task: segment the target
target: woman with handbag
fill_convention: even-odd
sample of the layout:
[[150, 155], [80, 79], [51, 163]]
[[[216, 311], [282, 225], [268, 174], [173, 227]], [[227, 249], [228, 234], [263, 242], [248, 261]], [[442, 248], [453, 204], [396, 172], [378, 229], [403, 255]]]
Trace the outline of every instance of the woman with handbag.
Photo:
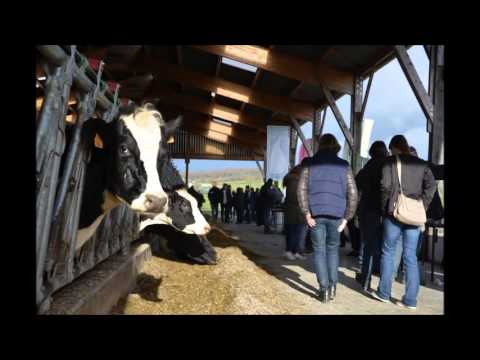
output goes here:
[[393, 155], [387, 158], [382, 168], [381, 191], [381, 207], [384, 214], [383, 227], [383, 244], [382, 248], [380, 280], [378, 291], [371, 293], [374, 298], [383, 302], [390, 302], [395, 252], [400, 235], [403, 239], [403, 259], [406, 276], [406, 286], [405, 293], [401, 301], [397, 302], [399, 306], [416, 309], [419, 286], [419, 275], [416, 251], [421, 227], [426, 223], [426, 211], [432, 199], [436, 189], [436, 182], [427, 162], [411, 155], [408, 143], [403, 135], [395, 135], [388, 146]]

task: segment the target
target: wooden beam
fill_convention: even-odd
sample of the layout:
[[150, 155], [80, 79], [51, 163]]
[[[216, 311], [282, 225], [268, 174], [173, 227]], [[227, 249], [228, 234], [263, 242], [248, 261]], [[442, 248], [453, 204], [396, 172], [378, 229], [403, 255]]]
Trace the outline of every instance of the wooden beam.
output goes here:
[[341, 129], [343, 134], [349, 145], [352, 150], [354, 147], [354, 142], [353, 137], [346, 124], [341, 113], [336, 104], [333, 96], [329, 89], [323, 86], [321, 86], [322, 91]]
[[211, 77], [198, 72], [192, 71], [180, 66], [160, 62], [149, 59], [143, 59], [131, 66], [138, 71], [151, 73], [163, 79], [177, 82], [218, 94], [235, 100], [270, 110], [290, 114], [295, 117], [301, 119], [311, 120], [315, 106], [309, 103], [291, 100], [288, 96], [282, 96], [261, 92], [245, 86], [216, 77]]
[[358, 70], [357, 74], [358, 73], [360, 77], [365, 78], [370, 74], [377, 71], [380, 68], [395, 58], [394, 50], [390, 46], [386, 46], [378, 50], [372, 57], [372, 61], [369, 61], [367, 65]]
[[428, 122], [433, 123], [433, 105], [431, 100], [421, 81], [415, 68], [408, 54], [405, 46], [401, 45], [396, 45], [394, 47], [397, 58], [402, 69], [420, 105], [420, 106], [426, 117]]
[[291, 91], [289, 96], [292, 97], [297, 93], [299, 89], [303, 86], [304, 82], [305, 81], [300, 81], [298, 85]]
[[205, 101], [197, 97], [177, 93], [157, 83], [144, 98], [157, 99], [164, 103], [180, 106], [185, 109], [213, 116], [223, 120], [254, 128], [261, 132], [266, 133], [266, 125], [284, 125], [286, 122], [282, 120], [275, 120], [269, 121], [261, 117], [249, 115], [242, 113], [237, 110], [217, 104]]
[[[182, 46], [178, 45], [174, 48], [176, 48], [177, 62], [179, 66], [183, 66], [183, 59], [181, 47]], [[180, 83], [181, 91], [183, 92], [185, 89], [185, 87], [183, 83]]]
[[327, 108], [326, 107], [323, 111], [323, 115], [321, 125], [319, 131], [319, 135], [322, 135], [324, 126], [325, 124], [326, 116], [327, 112]]
[[430, 66], [430, 72], [433, 72], [431, 88], [431, 91], [434, 104], [434, 119], [429, 136], [429, 145], [428, 160], [436, 165], [444, 164], [444, 45], [436, 45], [432, 47]]
[[367, 87], [365, 97], [363, 100], [363, 101], [360, 118], [363, 120], [365, 111], [369, 96], [370, 90], [374, 75], [374, 73], [372, 73], [369, 78], [369, 80], [367, 84]]
[[263, 169], [259, 161], [257, 160], [256, 159], [256, 163], [259, 170], [261, 174], [262, 178], [264, 178], [265, 174]]
[[252, 147], [252, 144], [236, 139], [224, 134], [219, 133], [213, 130], [207, 130], [203, 128], [197, 124], [192, 123], [182, 125], [182, 127], [185, 131], [197, 134], [218, 142], [225, 144], [235, 144], [240, 146], [260, 156], [262, 152], [260, 147]]
[[[257, 68], [254, 78], [250, 86], [253, 90], [254, 89], [256, 85], [261, 72], [261, 69]], [[242, 102], [240, 109], [241, 112], [243, 112], [246, 104], [245, 102]]]
[[265, 147], [266, 143], [266, 136], [263, 136], [257, 132], [258, 133], [253, 134], [249, 131], [240, 130], [238, 127], [231, 127], [217, 123], [212, 120], [210, 116], [206, 115], [188, 112], [183, 113], [183, 124], [191, 125], [196, 126], [205, 130], [210, 130], [227, 136], [238, 140], [244, 143], [254, 147], [261, 146]]
[[313, 156], [313, 152], [310, 146], [307, 145], [306, 139], [301, 128], [296, 119], [292, 117], [291, 119], [292, 123], [294, 126], [307, 152], [309, 157]]
[[194, 48], [220, 56], [230, 58], [277, 74], [282, 76], [316, 85], [323, 84], [327, 87], [338, 92], [352, 94], [353, 74], [335, 69], [330, 65], [323, 62], [315, 63], [307, 61], [298, 57], [287, 55], [276, 51], [264, 49], [259, 47], [247, 45], [190, 45]]
[[431, 53], [432, 45], [425, 45], [423, 46], [427, 56], [430, 60], [431, 57]]
[[351, 152], [351, 165], [354, 175], [356, 175], [360, 169], [361, 163], [360, 153], [360, 149], [362, 134], [362, 124], [363, 118], [361, 117], [363, 105], [366, 103], [363, 101], [363, 82], [361, 78], [357, 77], [355, 80], [355, 92], [351, 99], [351, 129], [354, 141], [354, 145]]

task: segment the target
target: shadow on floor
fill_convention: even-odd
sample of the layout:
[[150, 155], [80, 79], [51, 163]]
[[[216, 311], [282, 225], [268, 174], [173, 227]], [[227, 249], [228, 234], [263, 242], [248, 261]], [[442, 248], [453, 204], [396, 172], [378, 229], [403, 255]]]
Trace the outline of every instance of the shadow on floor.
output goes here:
[[[246, 257], [268, 273], [286, 284], [295, 290], [305, 294], [313, 298], [318, 299], [318, 288], [315, 287], [301, 279], [300, 275], [286, 266], [295, 265], [302, 267], [306, 272], [315, 273], [314, 268], [312, 255], [305, 260], [289, 261], [281, 257], [265, 257], [245, 248], [245, 245], [238, 241], [224, 236], [216, 236], [213, 234], [208, 237], [213, 246], [225, 248], [231, 246], [238, 247]], [[339, 282], [355, 291], [362, 293], [360, 285], [352, 278], [339, 271]], [[350, 250], [346, 248], [342, 248], [340, 252], [340, 266], [349, 268], [353, 270], [359, 268], [354, 265], [354, 257], [347, 257], [346, 255]], [[228, 235], [233, 235], [234, 231], [222, 227], [222, 224], [215, 222], [216, 227], [220, 228]], [[263, 227], [257, 227], [253, 233], [264, 236], [263, 231]]]
[[158, 297], [158, 290], [161, 285], [163, 281], [163, 278], [156, 278], [151, 275], [143, 273], [140, 273], [137, 278], [136, 283], [135, 289], [125, 296], [120, 299], [115, 306], [111, 309], [111, 314], [116, 315], [124, 315], [127, 303], [128, 295], [133, 294], [139, 295], [143, 299], [147, 301], [154, 302], [162, 302], [163, 300]]

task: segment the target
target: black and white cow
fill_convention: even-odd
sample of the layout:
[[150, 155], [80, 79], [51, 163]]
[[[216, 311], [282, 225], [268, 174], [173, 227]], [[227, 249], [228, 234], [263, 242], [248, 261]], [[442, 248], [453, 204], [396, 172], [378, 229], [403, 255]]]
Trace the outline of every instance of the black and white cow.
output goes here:
[[177, 257], [194, 261], [203, 264], [215, 264], [217, 259], [215, 251], [205, 236], [211, 230], [210, 226], [201, 212], [198, 206], [197, 200], [188, 191], [183, 180], [177, 170], [172, 163], [168, 156], [158, 160], [158, 171], [160, 175], [162, 184], [169, 198], [167, 209], [164, 213], [158, 214], [153, 218], [145, 219], [140, 222], [140, 230], [154, 248], [159, 248], [155, 245], [164, 244], [161, 248], [168, 253], [174, 253]]
[[77, 251], [92, 236], [107, 212], [122, 203], [127, 204], [131, 209], [140, 213], [161, 213], [168, 208], [168, 194], [163, 189], [157, 167], [158, 160], [164, 158], [167, 153], [167, 140], [181, 123], [181, 116], [170, 122], [165, 122], [160, 113], [150, 103], [140, 107], [131, 106], [121, 109], [118, 117], [108, 124], [100, 119], [90, 119], [85, 123], [82, 136], [93, 143], [96, 133], [102, 139], [103, 149], [93, 148], [91, 158], [86, 171], [85, 185], [83, 193], [79, 227], [76, 245]]
[[142, 239], [150, 244], [154, 255], [172, 255], [182, 260], [188, 260], [200, 264], [205, 264], [212, 265], [217, 263], [217, 254], [213, 247], [205, 236], [190, 235], [177, 230], [171, 226], [155, 224], [146, 227], [142, 234]]

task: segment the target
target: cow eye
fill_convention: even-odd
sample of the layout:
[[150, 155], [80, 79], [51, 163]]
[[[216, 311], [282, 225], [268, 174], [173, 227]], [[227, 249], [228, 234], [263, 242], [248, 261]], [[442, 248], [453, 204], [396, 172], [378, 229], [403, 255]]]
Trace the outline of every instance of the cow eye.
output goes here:
[[124, 145], [123, 144], [120, 148], [121, 153], [124, 154], [128, 154], [129, 152], [128, 148]]

